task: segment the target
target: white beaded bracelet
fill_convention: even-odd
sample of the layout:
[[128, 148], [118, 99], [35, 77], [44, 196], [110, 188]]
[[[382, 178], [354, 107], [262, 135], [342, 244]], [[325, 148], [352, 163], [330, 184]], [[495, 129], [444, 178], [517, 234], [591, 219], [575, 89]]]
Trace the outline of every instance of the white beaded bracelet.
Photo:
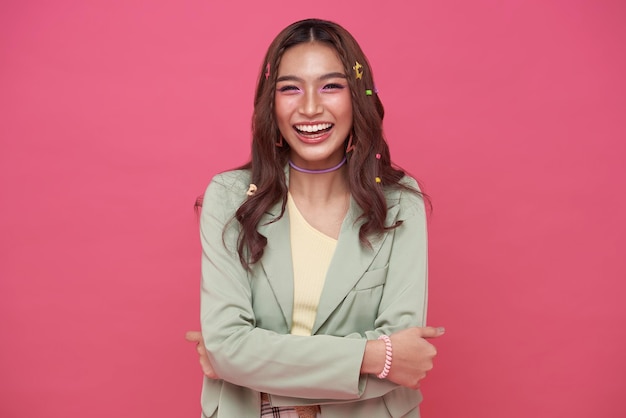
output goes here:
[[389, 373], [391, 368], [392, 358], [392, 344], [390, 338], [386, 335], [381, 335], [378, 339], [384, 341], [386, 350], [384, 367], [381, 373], [376, 376], [380, 379], [383, 379], [387, 377]]

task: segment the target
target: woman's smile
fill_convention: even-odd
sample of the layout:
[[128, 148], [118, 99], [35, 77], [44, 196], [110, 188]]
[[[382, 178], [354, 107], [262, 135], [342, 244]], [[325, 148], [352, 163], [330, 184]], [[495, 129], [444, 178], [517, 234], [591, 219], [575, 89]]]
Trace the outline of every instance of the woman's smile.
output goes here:
[[298, 136], [302, 142], [309, 144], [314, 144], [322, 142], [328, 138], [331, 134], [334, 126], [332, 123], [311, 123], [307, 124], [297, 124], [293, 126]]

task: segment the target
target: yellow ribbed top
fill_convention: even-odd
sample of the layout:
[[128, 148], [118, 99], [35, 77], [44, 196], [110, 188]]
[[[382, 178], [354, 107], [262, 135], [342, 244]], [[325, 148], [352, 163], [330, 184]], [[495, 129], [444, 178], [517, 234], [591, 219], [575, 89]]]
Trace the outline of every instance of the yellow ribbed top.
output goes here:
[[294, 278], [294, 299], [291, 334], [310, 336], [316, 316], [317, 309], [328, 269], [337, 244], [337, 241], [314, 228], [307, 222], [297, 208], [289, 193], [287, 205], [289, 213], [292, 259]]

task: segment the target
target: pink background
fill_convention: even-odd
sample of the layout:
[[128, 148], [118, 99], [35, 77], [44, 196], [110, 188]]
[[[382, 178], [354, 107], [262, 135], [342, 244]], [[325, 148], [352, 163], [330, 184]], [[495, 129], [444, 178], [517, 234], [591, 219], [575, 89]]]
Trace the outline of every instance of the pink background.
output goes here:
[[431, 263], [430, 324], [447, 326], [448, 333], [436, 343], [440, 352], [436, 368], [424, 383], [424, 418], [626, 417], [626, 387], [626, 256], [626, 125], [626, 6], [621, 0], [401, 1], [231, 2], [155, 0], [11, 1], [0, 4], [0, 417], [198, 417], [201, 374], [193, 348], [183, 340], [184, 331], [199, 327], [199, 242], [192, 204], [214, 174], [243, 162], [247, 158], [254, 83], [265, 48], [279, 30], [296, 19], [315, 16], [339, 21], [357, 37], [373, 64], [378, 87], [387, 110], [386, 131], [396, 161], [420, 179], [435, 203], [430, 221]]

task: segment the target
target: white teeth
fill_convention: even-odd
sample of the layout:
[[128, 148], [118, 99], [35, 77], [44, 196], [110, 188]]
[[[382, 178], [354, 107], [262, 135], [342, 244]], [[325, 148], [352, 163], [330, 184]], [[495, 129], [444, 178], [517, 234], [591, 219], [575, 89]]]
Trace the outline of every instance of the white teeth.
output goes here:
[[322, 124], [310, 125], [295, 125], [295, 128], [300, 131], [309, 133], [313, 133], [330, 128], [333, 125], [330, 123], [320, 123]]

